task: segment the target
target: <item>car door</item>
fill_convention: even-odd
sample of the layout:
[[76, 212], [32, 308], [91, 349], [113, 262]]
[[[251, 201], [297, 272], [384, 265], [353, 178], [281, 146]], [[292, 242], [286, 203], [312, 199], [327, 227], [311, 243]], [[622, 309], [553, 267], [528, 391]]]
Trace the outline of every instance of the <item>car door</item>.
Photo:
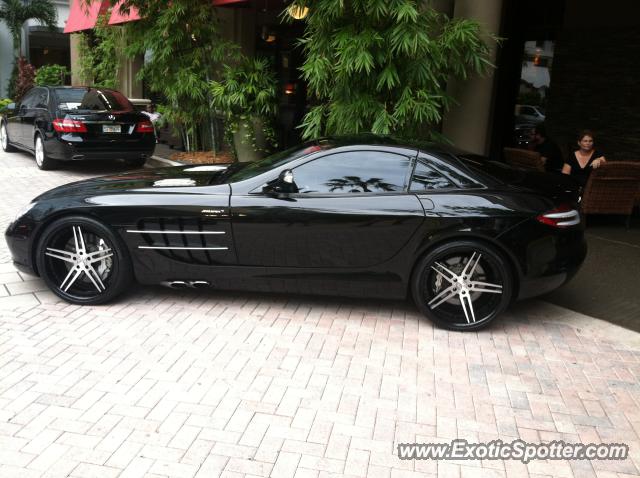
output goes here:
[[34, 89], [33, 89], [28, 92], [25, 95], [17, 105], [14, 113], [8, 118], [7, 125], [7, 129], [10, 141], [15, 144], [24, 146], [23, 133], [23, 120], [29, 105], [35, 96], [36, 93]]
[[389, 260], [403, 248], [424, 220], [424, 209], [415, 195], [406, 192], [414, 157], [385, 151], [352, 151], [328, 154], [295, 167], [293, 171], [297, 192], [280, 196], [265, 194], [260, 190], [242, 194], [232, 194], [231, 205], [233, 230], [239, 264], [255, 266], [309, 268], [370, 268]]
[[21, 111], [21, 140], [23, 145], [32, 149], [34, 148], [34, 139], [37, 119], [46, 111], [48, 100], [48, 93], [46, 89], [42, 88], [35, 88], [29, 92], [29, 96], [24, 103], [25, 107]]

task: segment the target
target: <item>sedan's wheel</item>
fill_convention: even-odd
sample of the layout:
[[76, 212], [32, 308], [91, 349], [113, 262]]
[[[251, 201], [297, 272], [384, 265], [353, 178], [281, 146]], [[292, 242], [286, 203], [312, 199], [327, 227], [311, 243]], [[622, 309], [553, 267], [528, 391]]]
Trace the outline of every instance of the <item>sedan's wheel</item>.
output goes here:
[[47, 170], [54, 169], [57, 165], [56, 161], [48, 157], [44, 148], [44, 144], [42, 138], [40, 134], [38, 134], [35, 139], [35, 144], [34, 146], [36, 163], [39, 169], [43, 170]]
[[0, 144], [4, 152], [14, 152], [16, 149], [9, 144], [9, 139], [7, 130], [5, 122], [0, 125]]
[[513, 288], [512, 277], [509, 266], [500, 254], [483, 244], [470, 241], [456, 241], [438, 247], [428, 253], [419, 263], [414, 274], [412, 287], [414, 299], [420, 309], [430, 320], [443, 327], [454, 330], [475, 330], [485, 327], [509, 306]]
[[93, 219], [81, 217], [69, 217], [56, 221], [47, 228], [41, 238], [37, 252], [37, 266], [41, 276], [54, 293], [67, 301], [78, 304], [97, 304], [107, 302], [123, 292], [131, 282], [132, 274], [131, 263], [126, 249], [121, 240], [107, 227]]

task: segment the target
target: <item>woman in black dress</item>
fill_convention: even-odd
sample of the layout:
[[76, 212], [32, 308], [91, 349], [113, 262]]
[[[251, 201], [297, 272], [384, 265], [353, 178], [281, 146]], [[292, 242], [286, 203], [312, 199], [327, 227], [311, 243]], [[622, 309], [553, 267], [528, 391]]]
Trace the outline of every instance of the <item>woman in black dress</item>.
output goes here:
[[603, 153], [594, 148], [594, 136], [591, 131], [585, 130], [578, 137], [578, 143], [579, 149], [569, 156], [562, 169], [562, 173], [571, 176], [584, 187], [592, 170], [597, 168], [606, 163], [606, 159]]

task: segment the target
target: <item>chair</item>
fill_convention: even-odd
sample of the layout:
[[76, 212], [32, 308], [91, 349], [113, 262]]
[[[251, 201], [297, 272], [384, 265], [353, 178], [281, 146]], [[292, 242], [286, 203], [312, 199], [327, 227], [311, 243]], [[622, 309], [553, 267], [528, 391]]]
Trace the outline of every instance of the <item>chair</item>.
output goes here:
[[591, 172], [583, 193], [581, 201], [581, 209], [584, 214], [617, 214], [627, 216], [626, 224], [628, 228], [635, 203], [640, 195], [640, 162], [627, 161], [608, 162]]
[[503, 150], [505, 162], [515, 167], [524, 169], [540, 171], [545, 171], [545, 167], [540, 154], [536, 152], [532, 151], [514, 148], [508, 148], [508, 147]]

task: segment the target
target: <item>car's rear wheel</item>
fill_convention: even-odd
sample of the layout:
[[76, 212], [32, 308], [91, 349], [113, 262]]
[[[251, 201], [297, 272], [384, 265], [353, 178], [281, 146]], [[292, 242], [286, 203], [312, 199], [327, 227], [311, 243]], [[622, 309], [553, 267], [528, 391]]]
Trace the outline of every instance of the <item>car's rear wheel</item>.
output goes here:
[[40, 239], [36, 254], [36, 263], [41, 276], [54, 293], [66, 301], [77, 304], [99, 304], [111, 300], [125, 291], [131, 282], [133, 276], [131, 262], [126, 248], [119, 237], [103, 224], [93, 219], [79, 216], [75, 216], [60, 219], [48, 226]]
[[412, 290], [414, 299], [422, 313], [436, 324], [451, 330], [477, 330], [487, 326], [506, 309], [510, 302], [513, 289], [513, 280], [510, 268], [503, 256], [492, 248], [480, 242], [460, 240], [438, 246], [427, 253], [419, 262], [413, 276]]
[[44, 147], [44, 143], [41, 135], [37, 134], [35, 138], [34, 148], [34, 152], [36, 163], [39, 169], [44, 170], [48, 170], [55, 169], [58, 165], [56, 161], [48, 157]]
[[4, 152], [13, 152], [17, 150], [14, 147], [9, 144], [9, 139], [8, 132], [6, 126], [4, 122], [0, 124], [0, 144]]

